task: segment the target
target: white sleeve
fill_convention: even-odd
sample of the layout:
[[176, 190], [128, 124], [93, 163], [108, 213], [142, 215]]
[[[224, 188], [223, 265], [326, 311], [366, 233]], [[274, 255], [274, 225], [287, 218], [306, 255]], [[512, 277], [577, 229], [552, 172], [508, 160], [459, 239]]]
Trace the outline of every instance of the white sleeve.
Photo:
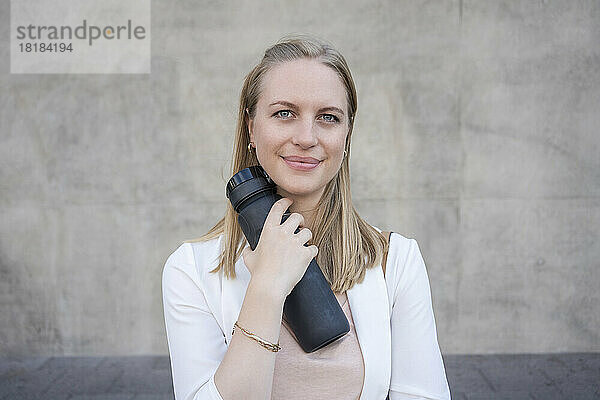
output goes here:
[[[410, 239], [408, 254], [403, 269], [399, 264], [396, 270], [399, 276], [394, 293], [393, 306], [391, 317], [391, 336], [392, 356], [391, 379], [389, 395], [390, 400], [424, 399], [447, 400], [451, 398], [441, 354], [438, 343], [429, 282], [425, 264], [418, 245], [415, 239]], [[403, 262], [399, 258], [396, 262]]]
[[218, 391], [214, 382], [214, 374], [227, 350], [223, 333], [209, 309], [205, 298], [195, 265], [193, 250], [190, 243], [184, 243], [168, 257], [162, 272], [162, 290], [164, 313], [174, 390], [176, 400], [223, 400]]

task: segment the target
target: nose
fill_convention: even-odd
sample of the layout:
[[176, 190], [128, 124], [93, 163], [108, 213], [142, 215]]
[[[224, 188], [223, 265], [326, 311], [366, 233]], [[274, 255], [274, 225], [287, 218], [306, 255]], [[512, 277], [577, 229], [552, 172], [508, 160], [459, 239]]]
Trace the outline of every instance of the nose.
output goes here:
[[315, 124], [313, 120], [309, 119], [304, 121], [299, 125], [297, 127], [292, 137], [292, 143], [300, 146], [303, 148], [309, 148], [316, 145], [318, 142], [318, 128]]

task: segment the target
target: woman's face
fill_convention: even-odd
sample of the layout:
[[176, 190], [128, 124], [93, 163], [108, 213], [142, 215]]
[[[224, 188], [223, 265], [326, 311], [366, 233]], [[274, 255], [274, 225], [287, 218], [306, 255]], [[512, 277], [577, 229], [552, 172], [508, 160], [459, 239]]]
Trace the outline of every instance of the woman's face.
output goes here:
[[[329, 67], [316, 60], [302, 59], [277, 64], [263, 76], [262, 90], [257, 103], [255, 117], [248, 122], [250, 137], [255, 146], [258, 160], [267, 173], [278, 186], [278, 193], [285, 197], [292, 197], [297, 205], [314, 206], [319, 199], [327, 183], [336, 175], [343, 161], [346, 137], [349, 129], [345, 88], [337, 74]], [[295, 163], [290, 160], [293, 156], [311, 158], [308, 163]]]

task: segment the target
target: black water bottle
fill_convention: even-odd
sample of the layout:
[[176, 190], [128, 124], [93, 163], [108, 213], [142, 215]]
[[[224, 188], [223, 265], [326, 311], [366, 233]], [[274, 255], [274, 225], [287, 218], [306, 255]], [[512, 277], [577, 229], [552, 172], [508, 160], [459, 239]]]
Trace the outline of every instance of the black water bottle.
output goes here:
[[[348, 321], [327, 281], [315, 259], [313, 258], [301, 280], [295, 286], [285, 300], [283, 313], [285, 320], [293, 332], [301, 348], [307, 353], [311, 353], [344, 336], [350, 330]], [[238, 222], [252, 250], [257, 246], [263, 226], [267, 216], [275, 202], [283, 197], [276, 192], [276, 185], [270, 178], [261, 166], [252, 166], [238, 172], [229, 180], [226, 190], [227, 197], [238, 214]], [[283, 215], [281, 223], [285, 221], [291, 213], [288, 209]], [[299, 227], [295, 232], [299, 232]]]

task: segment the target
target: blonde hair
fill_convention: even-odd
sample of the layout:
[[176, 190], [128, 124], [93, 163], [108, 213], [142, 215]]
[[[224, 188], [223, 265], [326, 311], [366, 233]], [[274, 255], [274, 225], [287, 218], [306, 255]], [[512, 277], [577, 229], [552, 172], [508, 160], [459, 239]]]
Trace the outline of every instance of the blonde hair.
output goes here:
[[[340, 293], [363, 281], [366, 270], [380, 264], [388, 246], [387, 238], [361, 218], [355, 209], [351, 200], [349, 158], [351, 137], [354, 121], [357, 110], [357, 96], [351, 73], [343, 56], [329, 44], [312, 36], [304, 35], [285, 36], [266, 50], [262, 59], [246, 76], [240, 97], [237, 126], [232, 163], [231, 176], [241, 170], [250, 166], [259, 164], [255, 152], [248, 152], [248, 145], [250, 140], [245, 111], [247, 107], [250, 119], [254, 117], [264, 75], [274, 65], [288, 61], [305, 58], [318, 60], [335, 71], [341, 79], [346, 91], [349, 130], [345, 146], [347, 153], [336, 176], [328, 183], [318, 203], [312, 229], [313, 237], [307, 244], [315, 244], [318, 248], [317, 262], [334, 292]], [[235, 278], [235, 264], [247, 243], [246, 239], [237, 221], [237, 214], [228, 200], [225, 216], [202, 237], [187, 242], [207, 241], [223, 235], [219, 265], [209, 272], [216, 273], [223, 267], [226, 278]]]

